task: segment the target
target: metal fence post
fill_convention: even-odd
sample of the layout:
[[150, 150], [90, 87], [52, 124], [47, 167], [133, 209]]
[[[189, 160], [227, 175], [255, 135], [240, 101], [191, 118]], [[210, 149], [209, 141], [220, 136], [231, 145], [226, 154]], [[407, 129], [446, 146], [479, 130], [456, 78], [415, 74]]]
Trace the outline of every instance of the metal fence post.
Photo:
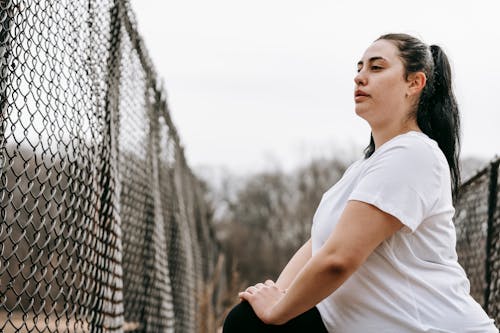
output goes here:
[[[8, 101], [7, 91], [10, 84], [10, 71], [9, 66], [11, 58], [11, 21], [13, 17], [13, 7], [14, 5], [12, 0], [0, 0], [0, 189], [4, 189], [6, 181], [4, 171], [6, 160], [5, 153], [6, 140], [5, 133], [6, 129]], [[5, 217], [5, 211], [3, 206], [0, 206], [0, 221], [3, 221]], [[0, 203], [4, 195], [3, 190], [0, 190]]]
[[[122, 276], [115, 276], [117, 273], [121, 275], [121, 257], [120, 253], [122, 249], [119, 228], [119, 215], [116, 211], [119, 195], [117, 186], [118, 164], [117, 160], [118, 156], [119, 106], [120, 88], [121, 34], [121, 0], [114, 0], [112, 6], [109, 11], [110, 23], [109, 37], [110, 41], [106, 64], [106, 82], [105, 109], [104, 107], [106, 132], [102, 148], [102, 155], [105, 160], [101, 175], [100, 183], [102, 191], [100, 198], [100, 212], [99, 221], [104, 231], [106, 247], [105, 270], [106, 274], [102, 275], [101, 294], [98, 296], [102, 299], [100, 312], [106, 316], [103, 320], [105, 330], [121, 330], [123, 325], [123, 309], [120, 314], [115, 311], [123, 308], [116, 306], [115, 302], [123, 302], [122, 291], [116, 287], [116, 278], [121, 280]], [[106, 292], [106, 288], [111, 289]]]
[[485, 274], [486, 285], [484, 297], [484, 309], [488, 309], [491, 290], [492, 274], [493, 272], [492, 267], [494, 263], [492, 259], [494, 256], [495, 246], [494, 242], [495, 238], [493, 234], [495, 230], [494, 219], [497, 206], [498, 178], [498, 171], [500, 162], [500, 158], [490, 163], [489, 172], [490, 176], [489, 178], [488, 201], [488, 209], [487, 232]]

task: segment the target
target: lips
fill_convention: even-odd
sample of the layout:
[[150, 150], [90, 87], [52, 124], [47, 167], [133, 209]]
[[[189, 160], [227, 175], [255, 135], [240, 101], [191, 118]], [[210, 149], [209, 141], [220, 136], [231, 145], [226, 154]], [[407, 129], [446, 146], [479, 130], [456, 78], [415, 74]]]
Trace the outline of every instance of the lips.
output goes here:
[[369, 94], [368, 94], [363, 91], [359, 89], [355, 91], [355, 97], [362, 96], [369, 96]]
[[361, 102], [370, 97], [370, 95], [363, 91], [359, 89], [358, 88], [355, 92], [355, 98], [354, 98], [356, 103], [359, 102]]

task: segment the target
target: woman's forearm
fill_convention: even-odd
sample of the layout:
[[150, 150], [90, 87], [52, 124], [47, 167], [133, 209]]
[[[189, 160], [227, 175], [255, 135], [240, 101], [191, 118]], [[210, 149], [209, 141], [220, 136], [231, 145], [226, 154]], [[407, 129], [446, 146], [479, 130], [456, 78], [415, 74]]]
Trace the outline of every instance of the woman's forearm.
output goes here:
[[271, 281], [266, 281], [266, 285], [259, 284], [240, 294], [240, 297], [249, 301], [257, 314], [263, 321], [269, 324], [282, 324], [312, 308], [337, 289], [360, 267], [382, 242], [392, 236], [402, 228], [403, 224], [396, 218], [367, 203], [353, 200], [349, 202], [329, 237], [319, 250], [311, 257], [289, 285], [286, 293], [281, 293], [278, 286], [274, 285]]
[[311, 239], [309, 239], [294, 255], [287, 264], [281, 273], [279, 277], [276, 282], [277, 287], [282, 290], [286, 290], [299, 273], [311, 258], [312, 252]]
[[312, 257], [297, 275], [290, 285], [287, 292], [275, 306], [273, 311], [275, 319], [273, 324], [282, 324], [313, 307], [322, 300], [333, 292], [355, 271], [355, 267], [348, 265], [343, 265], [335, 259], [320, 250], [316, 255]]

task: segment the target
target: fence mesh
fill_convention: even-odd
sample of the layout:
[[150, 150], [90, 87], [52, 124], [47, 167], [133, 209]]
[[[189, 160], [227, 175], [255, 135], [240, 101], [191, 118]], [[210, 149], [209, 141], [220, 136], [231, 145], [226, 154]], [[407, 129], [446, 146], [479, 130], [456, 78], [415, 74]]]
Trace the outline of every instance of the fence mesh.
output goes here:
[[471, 284], [471, 294], [485, 309], [491, 317], [496, 320], [497, 326], [500, 322], [500, 204], [498, 199], [499, 193], [499, 176], [498, 172], [500, 159], [496, 159], [491, 162], [488, 167], [479, 172], [461, 186], [461, 193], [458, 198], [454, 220], [457, 232], [457, 250], [460, 262], [466, 271]]
[[[209, 213], [202, 186], [187, 166], [177, 132], [170, 118], [165, 95], [140, 37], [128, 2], [123, 0], [0, 0], [0, 319], [0, 332], [81, 332], [85, 331], [188, 332], [209, 332], [214, 326], [207, 326], [207, 310], [200, 307], [205, 282], [212, 281], [218, 249], [208, 222]], [[472, 294], [500, 323], [500, 213], [498, 160], [463, 185], [455, 217], [459, 257], [470, 278]], [[216, 293], [207, 293], [212, 299]]]
[[187, 166], [177, 133], [170, 117], [164, 92], [137, 31], [133, 14], [127, 1], [111, 0], [89, 1], [0, 0], [1, 121], [0, 130], [0, 332], [67, 332], [100, 331], [176, 332], [208, 331], [198, 303], [205, 282], [212, 276], [218, 249], [207, 219], [209, 213], [202, 186]]

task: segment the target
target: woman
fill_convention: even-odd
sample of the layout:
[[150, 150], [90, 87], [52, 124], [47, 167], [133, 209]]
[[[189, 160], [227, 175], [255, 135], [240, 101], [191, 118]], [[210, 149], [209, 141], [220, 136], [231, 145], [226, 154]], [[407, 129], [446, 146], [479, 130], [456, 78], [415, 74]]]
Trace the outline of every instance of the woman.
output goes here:
[[310, 239], [294, 255], [275, 282], [269, 280], [250, 287], [238, 294], [242, 301], [229, 313], [224, 325], [224, 333], [239, 332], [334, 332], [338, 333], [377, 332], [498, 332], [493, 322], [469, 293], [469, 282], [464, 271], [458, 263], [455, 248], [456, 236], [452, 218], [454, 214], [453, 203], [460, 185], [459, 157], [459, 112], [452, 90], [450, 65], [444, 52], [435, 44], [429, 47], [414, 37], [403, 34], [388, 34], [380, 37], [367, 49], [358, 64], [358, 73], [355, 78], [355, 112], [371, 126], [371, 139], [363, 158], [353, 163], [336, 184], [325, 193], [314, 216]]

